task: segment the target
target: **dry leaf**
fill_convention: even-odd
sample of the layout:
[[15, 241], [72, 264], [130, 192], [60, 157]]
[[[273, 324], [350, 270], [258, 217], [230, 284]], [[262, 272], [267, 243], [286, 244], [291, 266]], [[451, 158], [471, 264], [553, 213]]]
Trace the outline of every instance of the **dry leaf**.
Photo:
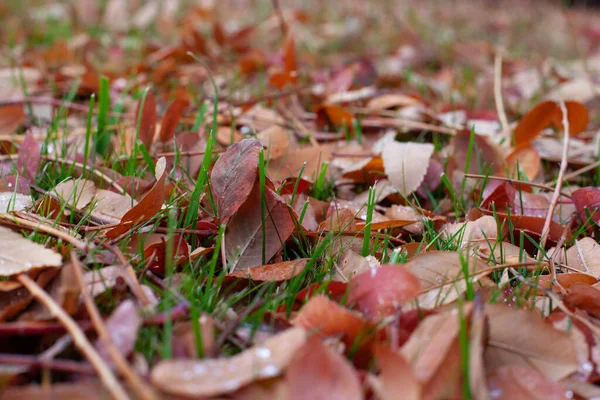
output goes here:
[[396, 353], [386, 347], [380, 345], [375, 347], [375, 358], [380, 370], [379, 379], [382, 381], [381, 390], [378, 394], [381, 400], [392, 400], [396, 399], [411, 400], [417, 400], [421, 399], [421, 386], [415, 376], [411, 366], [400, 353]]
[[58, 267], [62, 265], [62, 259], [61, 255], [52, 250], [32, 241], [13, 231], [7, 228], [0, 226], [0, 276], [10, 276], [37, 268], [48, 267]]
[[362, 391], [357, 372], [349, 362], [342, 356], [323, 344], [317, 336], [311, 336], [306, 342], [303, 347], [299, 349], [288, 369], [286, 375], [289, 392], [289, 398], [293, 400], [314, 399], [357, 400], [363, 399]]
[[264, 282], [278, 282], [290, 279], [301, 273], [305, 267], [309, 259], [305, 258], [290, 261], [286, 261], [274, 264], [260, 266], [244, 270], [239, 270], [227, 275], [228, 278], [248, 279], [253, 281]]
[[600, 276], [600, 245], [595, 240], [590, 237], [585, 237], [576, 241], [565, 253], [560, 251], [555, 259], [556, 262], [563, 263], [570, 267], [595, 276]]
[[468, 246], [473, 243], [482, 242], [486, 243], [489, 242], [492, 247], [498, 235], [498, 226], [495, 218], [491, 216], [483, 216], [474, 221], [463, 222], [463, 223], [448, 224], [444, 227], [443, 236], [448, 240], [458, 241], [463, 248]]
[[[109, 332], [111, 341], [123, 356], [126, 357], [133, 351], [138, 335], [138, 331], [142, 324], [142, 320], [140, 316], [133, 300], [128, 299], [121, 302], [105, 322], [108, 333]], [[104, 341], [100, 338], [96, 343], [96, 347], [100, 356], [111, 365], [112, 363], [108, 348]]]
[[564, 400], [568, 399], [561, 384], [550, 379], [534, 369], [518, 365], [507, 365], [495, 370], [488, 378], [488, 383], [491, 399], [506, 400]]
[[266, 148], [265, 152], [265, 156], [272, 160], [280, 158], [288, 152], [289, 142], [286, 132], [283, 128], [277, 125], [273, 125], [273, 126], [262, 131], [257, 134], [257, 138], [262, 144]]
[[542, 321], [539, 315], [525, 310], [520, 310], [500, 304], [490, 304], [485, 307], [489, 323], [489, 337], [488, 348], [485, 355], [487, 371], [491, 371], [504, 365], [515, 364], [534, 367], [546, 376], [552, 379], [562, 379], [578, 369], [579, 363], [574, 341], [571, 335], [556, 329], [551, 325]]
[[93, 181], [77, 179], [70, 179], [59, 184], [53, 189], [52, 193], [56, 195], [59, 200], [78, 211], [82, 210], [90, 203], [96, 192], [96, 187]]
[[434, 150], [434, 145], [427, 143], [419, 143], [407, 142], [405, 143], [393, 142], [388, 144], [383, 150], [382, 156], [384, 165], [384, 169], [390, 181], [395, 187], [401, 195], [407, 196], [416, 190], [420, 185], [427, 172], [429, 162]]
[[23, 211], [32, 206], [32, 201], [31, 196], [17, 193], [13, 192], [0, 192], [0, 213], [9, 213], [12, 211]]
[[163, 360], [154, 366], [151, 373], [151, 380], [154, 385], [168, 393], [181, 396], [214, 396], [233, 392], [242, 387], [256, 380], [270, 378], [280, 375], [290, 363], [298, 350], [303, 346], [307, 338], [305, 330], [301, 328], [291, 328], [270, 338], [260, 344], [248, 349], [237, 355], [227, 358], [196, 360]]

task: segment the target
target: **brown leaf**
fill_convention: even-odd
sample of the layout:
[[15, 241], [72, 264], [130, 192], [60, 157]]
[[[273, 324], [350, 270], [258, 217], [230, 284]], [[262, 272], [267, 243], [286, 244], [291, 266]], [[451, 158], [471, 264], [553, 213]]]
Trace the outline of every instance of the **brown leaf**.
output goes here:
[[325, 336], [341, 336], [341, 340], [349, 347], [360, 343], [364, 343], [369, 340], [369, 331], [370, 325], [367, 321], [357, 314], [330, 300], [325, 295], [317, 295], [309, 300], [302, 308], [296, 317], [293, 321], [294, 325], [303, 327], [308, 330], [313, 330]]
[[213, 195], [217, 203], [218, 214], [223, 222], [229, 221], [250, 195], [252, 190], [255, 185], [259, 160], [259, 152], [261, 145], [259, 141], [251, 139], [247, 139], [233, 145], [219, 158], [215, 164], [211, 173], [211, 180]]
[[590, 237], [585, 237], [575, 241], [575, 243], [567, 250], [565, 255], [561, 250], [555, 260], [558, 262], [564, 263], [570, 267], [591, 275], [600, 276], [600, 245], [595, 240]]
[[380, 370], [379, 377], [382, 383], [381, 392], [377, 394], [381, 400], [392, 400], [396, 399], [411, 400], [416, 400], [421, 399], [421, 386], [417, 380], [411, 366], [400, 353], [393, 352], [390, 348], [381, 345], [377, 345], [374, 352], [377, 364]]
[[155, 365], [151, 372], [151, 382], [160, 389], [168, 393], [181, 396], [214, 396], [233, 392], [242, 387], [257, 380], [270, 378], [280, 375], [290, 363], [297, 352], [306, 343], [307, 335], [303, 328], [291, 328], [268, 339], [263, 343], [250, 348], [235, 356], [226, 358], [195, 360], [162, 360]]
[[[133, 351], [138, 335], [139, 328], [141, 327], [142, 321], [137, 309], [133, 300], [127, 299], [120, 303], [110, 316], [105, 322], [108, 333], [109, 332], [111, 341], [123, 356], [126, 357]], [[112, 364], [111, 358], [107, 346], [101, 338], [96, 341], [96, 347], [100, 356], [108, 363]]]
[[433, 145], [428, 143], [419, 143], [407, 142], [403, 143], [397, 142], [391, 142], [386, 145], [383, 151], [382, 156], [385, 172], [392, 183], [400, 194], [407, 196], [416, 190], [420, 185], [424, 178], [428, 168], [429, 162], [434, 150]]
[[140, 202], [128, 211], [125, 214], [121, 219], [120, 224], [116, 227], [106, 232], [105, 235], [110, 238], [116, 237], [126, 232], [136, 224], [147, 221], [154, 217], [161, 210], [166, 195], [165, 190], [165, 182], [167, 173], [166, 168], [166, 159], [162, 157], [157, 161], [155, 173], [157, 181], [150, 191], [142, 198]]
[[564, 296], [563, 300], [566, 305], [570, 307], [580, 308], [596, 318], [600, 318], [600, 290], [596, 287], [585, 284], [577, 283], [570, 287]]
[[[135, 126], [137, 130], [139, 120], [139, 124], [138, 139], [143, 143], [148, 150], [150, 149], [154, 138], [157, 119], [156, 106], [156, 101], [154, 96], [149, 90], [144, 99], [143, 97], [139, 100], [135, 114]], [[143, 105], [143, 108], [140, 116], [140, 109]]]
[[317, 336], [311, 336], [298, 351], [287, 371], [286, 378], [289, 388], [289, 399], [293, 400], [314, 399], [325, 399], [344, 400], [363, 399], [363, 395], [357, 372], [345, 358], [323, 344]]
[[[545, 101], [540, 103], [528, 112], [521, 120], [513, 132], [516, 145], [520, 145], [531, 142], [534, 138], [538, 136], [542, 130], [550, 126], [550, 124], [554, 124], [558, 129], [563, 130], [562, 123], [562, 112], [558, 104], [553, 101]], [[574, 101], [566, 101], [565, 106], [567, 110], [569, 125], [569, 135], [575, 136], [584, 131], [589, 122], [589, 115], [586, 107], [581, 103]]]
[[280, 158], [288, 152], [289, 142], [286, 132], [283, 128], [277, 125], [273, 125], [273, 126], [262, 131], [257, 134], [257, 138], [262, 144], [266, 148], [265, 153], [265, 158], [267, 157], [272, 160]]
[[518, 146], [507, 156], [506, 161], [508, 168], [508, 176], [519, 180], [518, 171], [522, 171], [529, 180], [532, 181], [536, 178], [542, 167], [541, 163], [541, 159], [536, 149], [528, 144], [526, 143]]
[[56, 252], [28, 239], [17, 233], [7, 228], [0, 226], [0, 276], [10, 276], [37, 268], [46, 267], [60, 267], [62, 264], [62, 256]]
[[15, 104], [17, 105], [13, 105], [5, 106], [0, 107], [0, 135], [7, 135], [12, 134], [22, 125], [26, 122], [26, 118], [25, 111], [23, 105]]
[[250, 194], [229, 223], [225, 235], [225, 246], [228, 264], [232, 271], [241, 270], [263, 265], [280, 250], [295, 228], [292, 216], [293, 211], [286, 204], [281, 197], [268, 187], [265, 188], [265, 221], [262, 221], [260, 186], [258, 180]]
[[418, 295], [421, 287], [419, 280], [402, 266], [394, 265], [382, 265], [355, 276], [349, 284], [348, 303], [354, 306], [370, 318], [383, 318], [393, 314], [405, 303]]
[[274, 264], [259, 266], [244, 270], [239, 270], [227, 275], [227, 278], [232, 278], [247, 279], [260, 282], [279, 282], [290, 279], [300, 274], [305, 267], [309, 259], [303, 258]]
[[533, 366], [546, 376], [552, 379], [560, 379], [569, 375], [578, 369], [579, 365], [574, 339], [572, 335], [556, 329], [551, 325], [542, 321], [539, 315], [525, 310], [521, 310], [501, 304], [490, 304], [485, 307], [489, 323], [489, 342], [485, 357], [487, 370], [491, 371], [501, 366], [514, 363]]
[[30, 131], [25, 136], [19, 151], [19, 157], [16, 163], [16, 168], [20, 175], [22, 177], [30, 184], [35, 181], [37, 171], [40, 161], [40, 144], [36, 141]]
[[[144, 241], [144, 255], [147, 261], [146, 265], [148, 269], [161, 276], [163, 276], [167, 267], [167, 262], [173, 268], [190, 259], [190, 246], [182, 236], [178, 234], [167, 235], [159, 234], [150, 234]], [[167, 259], [167, 250], [170, 245], [172, 253], [170, 262]], [[138, 250], [134, 248], [134, 252]]]
[[62, 182], [55, 187], [52, 193], [58, 196], [58, 199], [69, 206], [78, 211], [83, 210], [92, 200], [96, 191], [96, 185], [91, 181], [83, 179], [69, 179], [69, 180]]
[[501, 400], [566, 400], [565, 390], [560, 383], [554, 381], [532, 368], [516, 365], [507, 365], [495, 370], [488, 378], [488, 382], [491, 398]]
[[413, 274], [420, 280], [422, 289], [421, 294], [417, 297], [416, 302], [420, 308], [431, 309], [435, 308], [440, 305], [452, 303], [467, 290], [463, 268], [463, 262], [466, 263], [469, 273], [469, 277], [473, 282], [477, 282], [483, 275], [474, 274], [488, 266], [478, 258], [465, 256], [463, 260], [458, 252], [432, 251], [421, 254], [407, 262], [403, 267]]
[[94, 198], [91, 203], [92, 209], [90, 215], [94, 220], [102, 223], [111, 224], [119, 223], [122, 219], [138, 202], [127, 196], [103, 189], [97, 189]]
[[171, 104], [166, 111], [161, 123], [160, 134], [159, 133], [160, 140], [164, 143], [168, 142], [173, 138], [178, 124], [182, 116], [184, 111], [189, 104], [188, 100], [182, 99], [175, 99]]

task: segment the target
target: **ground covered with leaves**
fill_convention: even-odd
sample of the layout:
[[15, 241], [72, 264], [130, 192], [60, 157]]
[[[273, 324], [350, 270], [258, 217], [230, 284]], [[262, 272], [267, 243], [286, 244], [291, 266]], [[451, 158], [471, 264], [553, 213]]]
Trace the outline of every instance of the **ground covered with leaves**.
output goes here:
[[600, 214], [600, 12], [594, 9], [562, 8], [550, 1], [365, 2], [209, 1], [8, 1], [0, 3], [0, 389], [2, 399], [43, 398], [104, 399], [218, 398], [233, 399], [600, 399]]

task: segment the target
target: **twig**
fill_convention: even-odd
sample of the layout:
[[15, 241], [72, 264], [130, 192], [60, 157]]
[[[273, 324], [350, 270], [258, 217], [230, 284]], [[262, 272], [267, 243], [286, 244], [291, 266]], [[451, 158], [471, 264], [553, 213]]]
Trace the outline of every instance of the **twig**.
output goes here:
[[[505, 181], [509, 183], [527, 185], [543, 189], [554, 192], [555, 188], [554, 188], [545, 184], [541, 184], [537, 183], [514, 179], [506, 177], [488, 175], [474, 174], [468, 173], [464, 175], [467, 178], [496, 180]], [[558, 193], [566, 198], [571, 198], [571, 195], [563, 192]]]
[[71, 251], [71, 261], [74, 267], [73, 270], [79, 285], [85, 306], [97, 332], [99, 337], [104, 343], [110, 357], [117, 369], [120, 373], [130, 385], [140, 399], [158, 399], [149, 386], [145, 384], [129, 366], [123, 356], [116, 347], [113, 342], [111, 336], [103, 322], [102, 318], [90, 294], [88, 286], [85, 284], [82, 271], [83, 267], [75, 251]]
[[[568, 174], [567, 174], [562, 178], [563, 182], [568, 181], [584, 173], [594, 169], [600, 167], [600, 160], [598, 160], [588, 165]], [[556, 183], [556, 179], [545, 183], [546, 185], [550, 185]]]
[[105, 363], [81, 330], [70, 316], [34, 281], [28, 276], [24, 274], [19, 274], [17, 278], [29, 291], [35, 298], [48, 308], [51, 313], [64, 325], [66, 329], [72, 336], [76, 346], [86, 357], [95, 368], [102, 382], [114, 398], [120, 400], [128, 400], [129, 396], [114, 375], [110, 369]]
[[[559, 104], [562, 112], [563, 134], [563, 146], [562, 157], [557, 182], [550, 204], [542, 232], [540, 243], [540, 248], [544, 249], [549, 234], [551, 221], [559, 198], [564, 176], [568, 163], [569, 129], [568, 113], [565, 104], [564, 100], [561, 100]], [[553, 263], [551, 263], [551, 269], [553, 280], [556, 280], [556, 269]], [[540, 251], [538, 255], [538, 259], [542, 258], [544, 252]]]
[[510, 139], [510, 129], [503, 102], [502, 89], [502, 51], [503, 50], [499, 49], [496, 54], [495, 58], [494, 69], [494, 98], [496, 106], [498, 117], [501, 124], [502, 134], [508, 139]]
[[253, 312], [260, 308], [264, 302], [264, 299], [260, 298], [256, 298], [256, 300], [246, 308], [243, 312], [239, 314], [237, 318], [233, 321], [224, 329], [219, 337], [211, 348], [207, 352], [207, 357], [215, 357], [219, 353], [219, 349], [223, 346], [230, 335], [232, 335], [237, 328], [242, 322], [246, 318]]
[[[17, 98], [12, 98], [0, 100], [0, 107], [13, 105], [30, 104], [44, 104], [67, 108], [75, 111], [84, 112], [89, 112], [89, 106], [84, 105], [53, 98], [51, 97], [35, 97], [31, 97]], [[121, 117], [124, 115], [113, 112], [109, 112], [108, 115], [112, 116]]]
[[24, 366], [31, 370], [32, 369], [48, 369], [72, 373], [94, 375], [96, 372], [92, 365], [86, 362], [80, 362], [71, 360], [55, 359], [48, 359], [33, 355], [26, 355], [14, 354], [0, 353], [0, 365], [13, 365]]
[[280, 28], [284, 37], [284, 39], [287, 33], [287, 25], [278, 0], [272, 0], [273, 6], [279, 20], [280, 24]]
[[40, 231], [65, 241], [66, 242], [71, 244], [78, 249], [84, 251], [88, 250], [89, 245], [85, 242], [78, 239], [60, 230], [44, 224], [40, 222], [35, 222], [9, 214], [0, 213], [0, 225], [9, 225], [21, 229], [25, 229], [33, 231]]

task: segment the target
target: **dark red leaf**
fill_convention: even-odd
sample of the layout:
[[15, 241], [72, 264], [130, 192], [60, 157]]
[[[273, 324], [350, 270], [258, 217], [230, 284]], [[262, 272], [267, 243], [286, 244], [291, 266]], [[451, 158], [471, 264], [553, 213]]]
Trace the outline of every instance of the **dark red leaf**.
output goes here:
[[[138, 139], [145, 145], [147, 149], [150, 149], [154, 138], [156, 124], [157, 120], [156, 107], [156, 101], [154, 95], [150, 92], [146, 92], [145, 101], [143, 97], [139, 100], [135, 115], [135, 126], [138, 127], [138, 121], [140, 121]], [[140, 108], [143, 102], [143, 110], [140, 118]]]
[[189, 104], [188, 100], [180, 99], [176, 99], [171, 104], [165, 113], [162, 122], [159, 136], [161, 141], [165, 143], [169, 141], [173, 138], [175, 131], [185, 109]]

